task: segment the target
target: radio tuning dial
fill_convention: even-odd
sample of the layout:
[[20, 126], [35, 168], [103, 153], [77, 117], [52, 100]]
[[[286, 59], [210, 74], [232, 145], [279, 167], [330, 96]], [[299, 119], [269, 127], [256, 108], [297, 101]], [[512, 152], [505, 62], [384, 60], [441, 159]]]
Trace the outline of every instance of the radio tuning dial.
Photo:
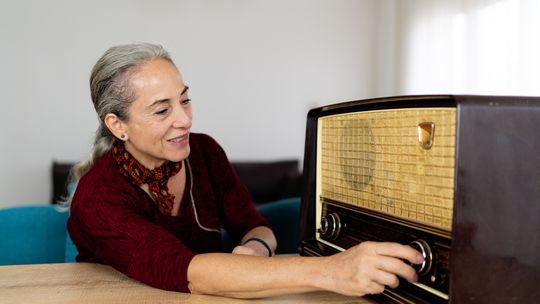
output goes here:
[[410, 246], [421, 253], [424, 258], [424, 262], [421, 264], [412, 264], [411, 266], [416, 270], [419, 275], [424, 275], [430, 272], [433, 262], [433, 254], [430, 247], [427, 242], [421, 239], [419, 239], [410, 243]]
[[321, 219], [321, 226], [319, 231], [323, 236], [329, 238], [327, 239], [333, 240], [337, 239], [341, 231], [342, 225], [341, 220], [338, 214], [336, 213], [329, 213]]

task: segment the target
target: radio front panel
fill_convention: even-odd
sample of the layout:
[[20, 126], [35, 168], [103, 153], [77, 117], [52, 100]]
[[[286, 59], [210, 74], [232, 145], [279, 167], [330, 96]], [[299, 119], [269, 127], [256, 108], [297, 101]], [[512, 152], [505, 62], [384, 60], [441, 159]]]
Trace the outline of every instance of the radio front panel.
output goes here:
[[[456, 112], [455, 108], [415, 108], [413, 109], [384, 110], [357, 112], [327, 116], [318, 119], [317, 146], [317, 216], [320, 220], [316, 222], [317, 240], [338, 250], [344, 250], [365, 240], [392, 241], [404, 243], [422, 242], [438, 260], [430, 258], [417, 286], [443, 299], [448, 299], [448, 289], [449, 253], [452, 223], [454, 175]], [[438, 261], [439, 256], [444, 258], [442, 262]]]

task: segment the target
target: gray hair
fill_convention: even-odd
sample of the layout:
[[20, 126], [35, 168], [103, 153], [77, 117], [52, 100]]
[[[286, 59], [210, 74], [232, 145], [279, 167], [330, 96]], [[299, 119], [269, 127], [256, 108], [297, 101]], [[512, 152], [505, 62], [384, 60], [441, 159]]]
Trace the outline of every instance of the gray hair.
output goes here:
[[174, 64], [168, 52], [160, 45], [145, 43], [138, 44], [119, 45], [109, 48], [102, 56], [93, 67], [90, 78], [91, 98], [99, 119], [99, 126], [96, 132], [94, 143], [89, 158], [86, 160], [76, 164], [71, 171], [71, 182], [77, 182], [82, 176], [88, 172], [98, 158], [110, 150], [116, 138], [112, 134], [104, 123], [104, 119], [107, 114], [111, 112], [124, 121], [129, 120], [128, 109], [130, 105], [136, 98], [135, 92], [133, 92], [129, 86], [129, 79], [143, 64], [149, 60], [158, 58], [166, 60]]

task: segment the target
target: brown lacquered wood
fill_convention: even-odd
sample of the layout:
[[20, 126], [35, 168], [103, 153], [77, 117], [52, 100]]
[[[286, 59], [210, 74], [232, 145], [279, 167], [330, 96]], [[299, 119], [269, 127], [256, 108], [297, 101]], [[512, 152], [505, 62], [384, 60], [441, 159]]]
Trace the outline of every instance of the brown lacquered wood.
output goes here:
[[242, 300], [222, 297], [197, 295], [175, 292], [171, 292], [153, 288], [131, 279], [121, 273], [106, 265], [87, 263], [67, 263], [63, 264], [48, 264], [5, 266], [0, 266], [0, 303], [49, 303], [53, 304], [70, 303], [76, 303], [80, 304], [89, 303], [184, 303], [192, 304], [213, 303], [329, 303], [337, 304], [344, 303], [374, 303], [368, 299], [355, 297], [348, 297], [328, 292], [317, 292], [282, 296], [263, 299], [249, 300]]
[[452, 254], [451, 259], [451, 303], [539, 303], [540, 297], [540, 99], [520, 97], [458, 96], [458, 110], [459, 130], [457, 146], [457, 171]]

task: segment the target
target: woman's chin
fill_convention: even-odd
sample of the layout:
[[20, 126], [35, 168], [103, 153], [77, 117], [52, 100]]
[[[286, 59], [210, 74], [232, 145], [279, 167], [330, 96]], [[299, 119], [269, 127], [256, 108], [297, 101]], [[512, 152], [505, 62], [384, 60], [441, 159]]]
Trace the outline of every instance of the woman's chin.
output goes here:
[[185, 159], [189, 156], [190, 152], [189, 146], [188, 145], [187, 149], [183, 149], [183, 151], [174, 153], [170, 153], [167, 158], [170, 161], [175, 162], [179, 162]]

